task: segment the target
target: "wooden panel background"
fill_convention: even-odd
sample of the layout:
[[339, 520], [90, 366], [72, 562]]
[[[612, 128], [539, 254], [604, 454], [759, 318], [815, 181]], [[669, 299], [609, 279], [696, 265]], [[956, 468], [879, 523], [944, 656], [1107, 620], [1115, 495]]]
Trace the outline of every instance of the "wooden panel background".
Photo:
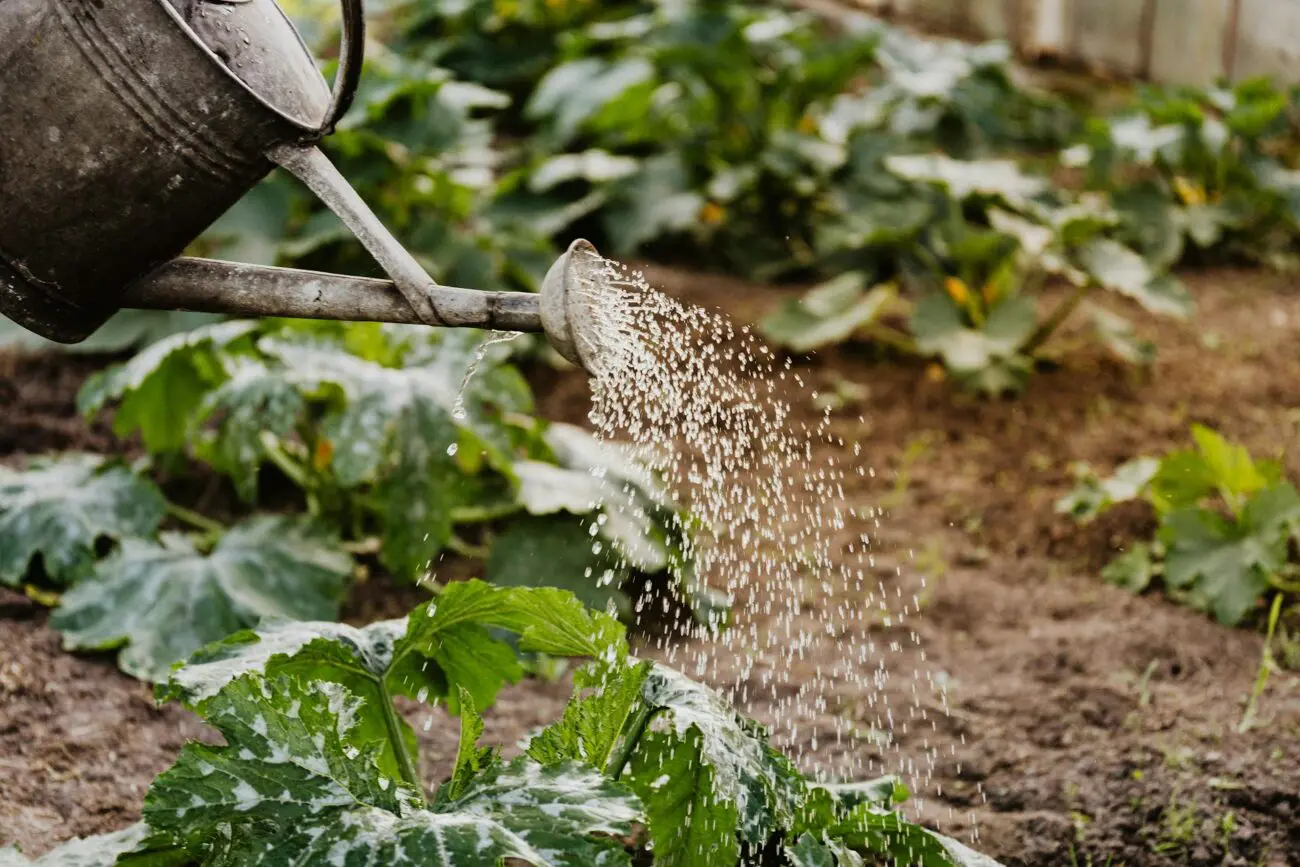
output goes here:
[[1007, 39], [1026, 57], [1054, 56], [1108, 74], [1140, 77], [1167, 83], [1208, 84], [1223, 76], [1233, 80], [1262, 75], [1272, 76], [1284, 84], [1300, 83], [1300, 0], [846, 0], [851, 4], [883, 17], [912, 22], [938, 31], [990, 39]]

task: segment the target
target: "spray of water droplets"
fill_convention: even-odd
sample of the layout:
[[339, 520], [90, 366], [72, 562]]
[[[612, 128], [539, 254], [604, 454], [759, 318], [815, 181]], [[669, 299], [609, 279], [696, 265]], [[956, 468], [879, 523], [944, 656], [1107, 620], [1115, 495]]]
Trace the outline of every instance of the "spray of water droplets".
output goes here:
[[[590, 259], [574, 269], [579, 277], [569, 290], [591, 317], [585, 325], [593, 393], [591, 420], [600, 438], [623, 442], [658, 473], [704, 529], [695, 531], [690, 551], [700, 580], [732, 597], [733, 613], [727, 628], [715, 631], [678, 624], [679, 635], [659, 640], [653, 654], [728, 693], [742, 710], [771, 725], [774, 740], [817, 776], [860, 778], [881, 773], [900, 773], [918, 794], [926, 790], [938, 757], [926, 735], [947, 712], [946, 693], [929, 667], [910, 623], [921, 604], [875, 566], [871, 546], [878, 519], [871, 507], [853, 508], [845, 491], [854, 477], [872, 474], [858, 445], [835, 435], [829, 410], [812, 423], [800, 421], [791, 401], [809, 398], [801, 378], [756, 337], [717, 314], [676, 301], [651, 289], [639, 274], [587, 252]], [[908, 653], [910, 675], [894, 673], [887, 662]], [[899, 747], [897, 734], [908, 734], [908, 750]]]

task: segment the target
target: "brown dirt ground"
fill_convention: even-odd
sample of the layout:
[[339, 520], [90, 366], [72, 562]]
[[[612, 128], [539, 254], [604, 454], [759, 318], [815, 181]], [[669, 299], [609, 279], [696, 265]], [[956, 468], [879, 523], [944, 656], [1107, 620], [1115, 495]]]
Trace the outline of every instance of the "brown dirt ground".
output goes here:
[[[1202, 310], [1192, 326], [1136, 318], [1157, 343], [1161, 359], [1147, 377], [1114, 365], [1090, 347], [1068, 354], [1061, 368], [1038, 375], [1021, 401], [979, 401], [958, 394], [915, 364], [881, 363], [862, 348], [844, 347], [797, 364], [806, 381], [825, 392], [842, 378], [867, 386], [866, 399], [835, 414], [836, 432], [861, 445], [878, 476], [846, 491], [853, 505], [887, 504], [889, 514], [876, 540], [881, 577], [912, 589], [925, 574], [929, 589], [921, 618], [910, 625], [922, 638], [930, 669], [946, 676], [952, 711], [893, 736], [903, 755], [935, 747], [941, 756], [919, 814], [955, 836], [978, 834], [977, 846], [1009, 865], [1267, 865], [1300, 865], [1300, 685], [1294, 676], [1275, 677], [1263, 699], [1261, 724], [1245, 735], [1235, 731], [1260, 658], [1261, 636], [1248, 629], [1228, 630], [1155, 594], [1137, 598], [1102, 583], [1095, 573], [1110, 555], [1150, 528], [1150, 517], [1133, 510], [1079, 531], [1053, 513], [1053, 501], [1069, 488], [1068, 463], [1083, 459], [1106, 471], [1127, 458], [1182, 445], [1192, 421], [1216, 426], [1260, 455], [1281, 455], [1292, 478], [1300, 477], [1300, 294], [1286, 277], [1221, 270], [1189, 277]], [[69, 837], [116, 828], [133, 819], [149, 780], [169, 763], [185, 739], [203, 735], [202, 724], [174, 707], [155, 708], [146, 687], [120, 676], [106, 659], [62, 654], [41, 610], [12, 593], [0, 601], [0, 842], [19, 842], [34, 855]], [[0, 365], [0, 460], [19, 461], [29, 451], [80, 446], [109, 448], [108, 433], [74, 419], [71, 396], [92, 362], [60, 359], [11, 359]], [[791, 291], [650, 268], [652, 282], [676, 296], [750, 322]], [[488, 737], [507, 746], [559, 712], [566, 685], [530, 681], [508, 690], [488, 716]], [[819, 758], [873, 750], [863, 741], [833, 742], [835, 717], [870, 726], [874, 719], [866, 689], [847, 687], [830, 700], [822, 723], [800, 731], [798, 747]], [[587, 411], [587, 387], [580, 375], [540, 372], [534, 375], [546, 417], [581, 422]], [[445, 772], [456, 729], [439, 711], [426, 733], [420, 713], [411, 707], [430, 780]], [[369, 585], [350, 606], [350, 621], [399, 613], [416, 598]], [[836, 642], [828, 639], [806, 655], [808, 670], [835, 659]], [[899, 628], [874, 625], [881, 640], [906, 640]], [[469, 574], [469, 564], [453, 563], [444, 577]], [[809, 598], [808, 617], [826, 601]], [[907, 681], [889, 687], [903, 696]]]

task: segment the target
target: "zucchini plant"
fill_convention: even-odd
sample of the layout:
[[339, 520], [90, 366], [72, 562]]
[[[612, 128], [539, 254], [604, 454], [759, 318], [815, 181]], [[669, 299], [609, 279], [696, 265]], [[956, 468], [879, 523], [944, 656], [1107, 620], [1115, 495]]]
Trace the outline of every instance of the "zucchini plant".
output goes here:
[[1169, 595], [1191, 606], [1210, 613], [1225, 625], [1236, 625], [1259, 611], [1269, 596], [1293, 601], [1300, 592], [1300, 564], [1295, 557], [1300, 540], [1300, 493], [1283, 477], [1281, 465], [1273, 461], [1257, 461], [1243, 448], [1208, 428], [1197, 424], [1191, 432], [1196, 448], [1172, 452], [1159, 459], [1137, 458], [1120, 466], [1111, 478], [1100, 477], [1087, 465], [1076, 466], [1077, 486], [1057, 503], [1057, 510], [1084, 524], [1121, 502], [1144, 501], [1154, 510], [1159, 526], [1154, 540], [1137, 542], [1102, 570], [1106, 580], [1142, 593], [1159, 578]]
[[[138, 436], [151, 458], [134, 467], [84, 454], [38, 461], [22, 472], [0, 467], [0, 581], [59, 607], [51, 620], [70, 649], [117, 650], [124, 671], [153, 681], [200, 646], [269, 617], [320, 620], [334, 618], [357, 566], [354, 556], [372, 557], [398, 581], [422, 581], [444, 550], [482, 561], [486, 578], [504, 586], [550, 585], [573, 589], [589, 606], [631, 616], [629, 586], [641, 593], [651, 579], [706, 626], [724, 623], [728, 601], [697, 581], [690, 556], [693, 519], [674, 502], [653, 474], [617, 447], [570, 425], [545, 424], [534, 417], [531, 391], [509, 359], [511, 347], [480, 333], [371, 325], [229, 321], [158, 341], [127, 362], [103, 370], [85, 383], [78, 400], [87, 414], [112, 413], [113, 429], [123, 437]], [[196, 463], [228, 478], [249, 514], [229, 525], [167, 500], [147, 472], [162, 478], [193, 477]], [[268, 501], [282, 514], [265, 514]]]
[[[115, 833], [69, 843], [38, 860], [41, 865], [284, 865], [305, 863], [459, 865], [518, 863], [550, 867], [649, 863], [687, 867], [752, 864], [815, 865], [994, 865], [960, 843], [909, 822], [896, 809], [906, 790], [893, 778], [862, 784], [821, 785], [804, 777], [786, 757], [771, 747], [762, 727], [738, 714], [720, 695], [667, 667], [631, 657], [620, 623], [556, 589], [502, 588], [474, 581], [450, 584], [406, 618], [358, 628], [325, 622], [270, 621], [204, 648], [171, 672], [157, 694], [194, 710], [223, 736], [221, 746], [191, 742], [148, 789], [139, 824]], [[575, 677], [575, 695], [559, 719], [530, 737], [512, 761], [479, 744], [481, 716], [500, 688], [520, 675], [514, 651], [499, 635], [513, 633], [521, 650], [591, 660]], [[430, 791], [420, 774], [414, 734], [392, 701], [398, 694], [422, 704], [444, 703], [461, 718], [458, 748], [450, 776]], [[29, 863], [13, 849], [0, 851], [0, 865]]]

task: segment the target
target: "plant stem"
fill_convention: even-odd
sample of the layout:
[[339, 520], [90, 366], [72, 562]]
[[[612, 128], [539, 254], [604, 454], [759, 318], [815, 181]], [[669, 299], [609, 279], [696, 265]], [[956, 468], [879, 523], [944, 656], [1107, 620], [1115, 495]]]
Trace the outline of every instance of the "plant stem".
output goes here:
[[378, 686], [380, 693], [380, 705], [383, 712], [387, 733], [398, 761], [399, 769], [404, 781], [415, 788], [423, 794], [424, 790], [418, 770], [403, 738], [401, 726], [386, 683], [383, 679], [379, 679]]
[[487, 546], [477, 546], [453, 534], [449, 539], [447, 543], [447, 548], [457, 554], [465, 557], [477, 559], [487, 559], [490, 553], [490, 548]]
[[1076, 309], [1093, 287], [1091, 283], [1087, 283], [1076, 288], [1074, 292], [1063, 301], [1036, 330], [1022, 349], [1022, 353], [1027, 356], [1031, 356], [1071, 314]]
[[1280, 617], [1283, 600], [1283, 594], [1279, 592], [1275, 596], [1271, 607], [1267, 630], [1255, 683], [1248, 699], [1246, 708], [1237, 729], [1238, 733], [1245, 733], [1253, 727], [1257, 719], [1259, 702], [1267, 686], [1270, 676], [1277, 667], [1272, 650], [1272, 643]]
[[312, 487], [308, 481], [305, 467], [294, 461], [280, 445], [276, 437], [264, 432], [261, 438], [261, 442], [268, 458], [289, 478], [300, 487], [307, 491]]
[[631, 728], [616, 752], [611, 757], [607, 765], [608, 773], [616, 780], [620, 778], [653, 716], [659, 709], [646, 704], [642, 703], [632, 718]]
[[905, 355], [914, 356], [919, 354], [915, 343], [911, 338], [899, 331], [888, 326], [880, 324], [875, 324], [863, 327], [862, 332], [872, 340], [896, 350]]
[[180, 521], [187, 524], [196, 529], [208, 534], [219, 535], [225, 532], [227, 528], [220, 523], [191, 510], [171, 502], [166, 502], [166, 513]]

